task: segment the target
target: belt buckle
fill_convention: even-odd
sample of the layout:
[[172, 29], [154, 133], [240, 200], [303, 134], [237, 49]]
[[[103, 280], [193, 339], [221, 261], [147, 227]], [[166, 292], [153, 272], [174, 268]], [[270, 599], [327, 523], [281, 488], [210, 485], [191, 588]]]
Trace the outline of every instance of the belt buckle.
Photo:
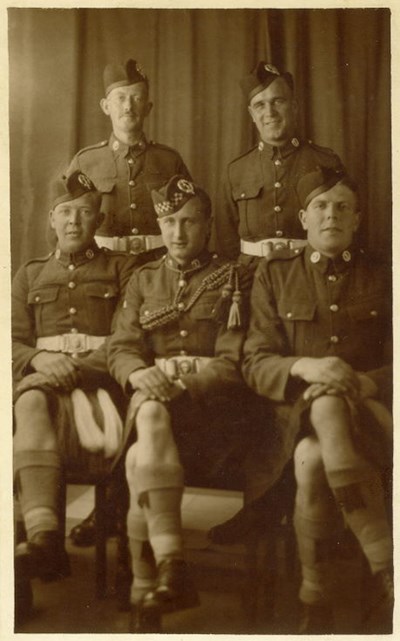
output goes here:
[[139, 254], [145, 251], [146, 251], [146, 237], [142, 235], [139, 236], [129, 237], [129, 252], [132, 254]]
[[63, 334], [63, 345], [62, 352], [69, 353], [79, 353], [87, 351], [86, 346], [86, 338], [87, 338], [85, 334]]
[[273, 243], [269, 240], [264, 240], [262, 241], [261, 242], [261, 256], [264, 257], [268, 256], [271, 252], [273, 249]]
[[177, 365], [178, 367], [179, 375], [185, 375], [193, 373], [197, 373], [194, 367], [194, 360], [192, 361], [191, 359], [187, 358], [183, 358], [183, 359], [179, 361]]

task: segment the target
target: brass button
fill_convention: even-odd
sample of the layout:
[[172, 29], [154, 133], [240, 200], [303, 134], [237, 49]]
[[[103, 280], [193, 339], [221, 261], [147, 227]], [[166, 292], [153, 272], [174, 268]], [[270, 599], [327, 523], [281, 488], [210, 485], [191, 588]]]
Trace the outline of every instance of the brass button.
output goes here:
[[186, 338], [188, 335], [188, 331], [183, 329], [183, 330], [180, 331], [180, 335], [182, 338]]
[[108, 291], [104, 293], [104, 298], [108, 298], [110, 297], [110, 293]]
[[246, 196], [245, 192], [243, 192], [240, 194], [240, 198], [245, 198], [245, 194]]
[[378, 312], [375, 310], [371, 310], [370, 312], [370, 316], [375, 317], [379, 316], [378, 315]]
[[68, 286], [70, 289], [74, 289], [76, 287], [76, 283], [72, 281], [71, 280], [68, 284]]
[[330, 305], [330, 309], [332, 312], [336, 312], [340, 309], [339, 308], [337, 304], [334, 304]]
[[282, 230], [278, 230], [275, 232], [277, 237], [279, 238], [283, 237], [283, 232]]
[[178, 304], [178, 308], [179, 310], [183, 310], [185, 306], [183, 302], [179, 302]]
[[132, 203], [131, 202], [130, 207], [132, 210], [136, 210], [137, 208], [137, 207], [136, 203]]
[[72, 315], [75, 315], [77, 312], [76, 308], [72, 307], [69, 309], [69, 313]]
[[321, 257], [320, 253], [317, 251], [315, 251], [311, 254], [310, 259], [313, 264], [314, 262], [314, 264], [319, 262]]
[[276, 188], [280, 188], [282, 186], [280, 182], [278, 181], [274, 183], [274, 187]]
[[274, 163], [276, 166], [280, 166], [282, 163], [280, 159], [276, 159], [274, 162]]
[[38, 295], [36, 296], [35, 297], [35, 302], [39, 302], [40, 300], [40, 296]]
[[73, 264], [69, 264], [71, 265], [68, 265], [68, 268], [71, 272], [72, 271], [76, 268], [75, 267]]
[[279, 205], [275, 205], [277, 206], [274, 206], [274, 210], [275, 212], [279, 212], [281, 211], [281, 207]]
[[134, 185], [135, 187], [136, 182], [133, 180], [129, 180], [129, 186], [133, 187]]
[[334, 335], [330, 337], [330, 342], [334, 344], [337, 344], [339, 341], [339, 337]]
[[131, 232], [134, 236], [135, 235], [139, 234], [139, 230], [135, 227], [133, 228], [132, 228]]
[[178, 282], [178, 286], [182, 288], [186, 286], [187, 283], [186, 282], [184, 279], [180, 279]]
[[333, 274], [332, 274], [328, 276], [328, 280], [331, 282], [336, 282], [337, 280], [337, 276]]
[[185, 350], [180, 350], [180, 354], [181, 356], [185, 356], [187, 355], [187, 351]]
[[135, 164], [134, 163], [134, 160], [131, 158], [128, 159], [128, 164], [131, 165]]
[[292, 318], [292, 314], [291, 312], [287, 312], [286, 315], [287, 318]]
[[78, 333], [78, 329], [76, 328], [71, 328], [70, 332], [74, 334]]

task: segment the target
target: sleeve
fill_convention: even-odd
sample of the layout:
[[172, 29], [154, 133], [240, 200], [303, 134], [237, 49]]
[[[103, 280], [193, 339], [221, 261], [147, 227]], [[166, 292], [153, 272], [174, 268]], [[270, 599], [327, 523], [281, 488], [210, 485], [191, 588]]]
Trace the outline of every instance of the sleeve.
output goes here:
[[140, 309], [142, 302], [138, 272], [135, 270], [128, 284], [124, 301], [120, 310], [117, 314], [115, 321], [115, 330], [107, 342], [107, 359], [109, 371], [126, 392], [128, 389], [128, 378], [130, 374], [138, 369], [149, 367], [152, 363], [151, 355], [146, 347], [145, 336], [139, 321]]
[[225, 173], [222, 183], [219, 189], [217, 197], [216, 210], [214, 216], [214, 224], [213, 237], [217, 253], [231, 260], [236, 260], [240, 253], [240, 239], [238, 230], [239, 224], [239, 215], [236, 204], [232, 197], [232, 189], [228, 168]]
[[278, 313], [268, 269], [268, 261], [261, 261], [255, 275], [251, 295], [250, 318], [250, 325], [247, 338], [244, 347], [243, 375], [246, 382], [256, 393], [279, 403], [287, 400], [289, 389], [288, 383], [291, 381], [290, 370], [299, 357], [290, 355], [290, 347], [283, 324]]
[[71, 161], [65, 173], [66, 176], [70, 176], [74, 171], [82, 169], [81, 168], [79, 162], [78, 154], [76, 154]]
[[18, 271], [13, 280], [12, 287], [12, 365], [13, 377], [15, 381], [22, 379], [25, 375], [34, 371], [30, 366], [30, 361], [35, 355], [41, 351], [35, 347], [36, 337], [35, 321], [33, 312], [28, 303], [28, 298], [29, 286], [26, 266], [22, 266]]

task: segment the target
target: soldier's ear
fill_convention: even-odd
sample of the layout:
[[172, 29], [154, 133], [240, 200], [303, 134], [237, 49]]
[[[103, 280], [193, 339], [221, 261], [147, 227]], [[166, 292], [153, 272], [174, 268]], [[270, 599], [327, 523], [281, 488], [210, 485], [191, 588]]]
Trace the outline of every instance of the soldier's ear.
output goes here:
[[153, 105], [153, 103], [149, 101], [150, 102], [147, 102], [146, 112], [146, 116], [148, 116], [150, 113], [152, 109]]
[[54, 210], [50, 210], [49, 215], [49, 224], [51, 229], [55, 229], [54, 221], [54, 217], [53, 214]]
[[106, 98], [102, 98], [100, 101], [100, 106], [102, 110], [105, 115], [109, 116], [110, 113], [109, 110], [108, 102]]
[[251, 118], [254, 123], [255, 123], [255, 120], [253, 114], [252, 108], [249, 104], [248, 107], [247, 107]]
[[307, 214], [306, 210], [302, 209], [299, 210], [298, 216], [301, 224], [304, 230], [306, 230], [308, 229], [307, 218]]

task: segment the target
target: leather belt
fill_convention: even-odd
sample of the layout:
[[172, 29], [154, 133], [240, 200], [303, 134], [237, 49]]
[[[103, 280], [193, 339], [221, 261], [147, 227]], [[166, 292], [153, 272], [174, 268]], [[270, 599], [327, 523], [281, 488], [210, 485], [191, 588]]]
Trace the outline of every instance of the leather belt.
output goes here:
[[286, 248], [294, 249], [303, 247], [307, 244], [307, 240], [282, 238], [270, 238], [255, 242], [246, 241], [241, 239], [240, 244], [241, 252], [248, 255], [262, 257], [268, 256], [273, 251], [277, 249]]
[[117, 236], [112, 237], [102, 236], [97, 236], [96, 234], [95, 239], [99, 247], [105, 247], [111, 250], [126, 252], [132, 254], [138, 254], [164, 246], [164, 243], [161, 235], [136, 235], [119, 237]]
[[193, 374], [197, 373], [207, 365], [212, 359], [209, 357], [183, 355], [185, 356], [176, 356], [168, 358], [156, 358], [155, 361], [156, 365], [168, 376], [174, 379], [187, 374]]
[[73, 354], [74, 353], [88, 352], [99, 348], [104, 342], [106, 338], [105, 336], [95, 336], [79, 333], [67, 333], [65, 334], [47, 337], [38, 337], [36, 343], [36, 347], [43, 350], [60, 352]]

